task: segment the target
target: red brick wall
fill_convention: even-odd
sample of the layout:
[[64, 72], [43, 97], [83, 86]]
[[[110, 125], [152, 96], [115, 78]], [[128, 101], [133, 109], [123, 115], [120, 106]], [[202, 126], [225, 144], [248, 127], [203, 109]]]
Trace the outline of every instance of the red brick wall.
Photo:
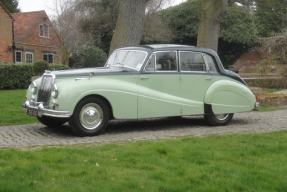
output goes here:
[[1, 5], [0, 6], [0, 63], [3, 62], [12, 63], [13, 61], [13, 55], [11, 51], [9, 49], [10, 46], [12, 46], [13, 39], [12, 34], [12, 20], [11, 18]]
[[256, 68], [256, 66], [262, 62], [262, 59], [267, 55], [265, 54], [251, 51], [244, 54], [234, 63], [234, 70], [239, 72], [240, 73], [251, 73], [255, 72]]
[[[60, 45], [60, 40], [53, 28], [53, 27], [48, 17], [44, 14], [43, 14], [41, 18], [36, 23], [29, 33], [23, 41], [24, 43], [37, 44], [50, 46], [54, 46], [59, 47]], [[39, 34], [40, 27], [38, 26], [41, 24], [48, 24], [49, 28], [49, 38], [40, 37]]]
[[[25, 50], [27, 49], [34, 50], [34, 62], [39, 60], [43, 60], [43, 51], [47, 52], [51, 52], [55, 53], [54, 58], [54, 64], [57, 64], [62, 63], [61, 60], [60, 40], [53, 28], [53, 27], [48, 17], [44, 14], [43, 15], [37, 22], [36, 22], [31, 30], [27, 35], [22, 42], [16, 42], [16, 47], [18, 51], [21, 50], [22, 52], [22, 63], [25, 63], [26, 60], [25, 55]], [[40, 37], [39, 32], [40, 28], [39, 25], [41, 24], [48, 24], [49, 26], [49, 38]]]
[[25, 52], [29, 49], [28, 52], [30, 52], [29, 50], [34, 50], [33, 54], [34, 56], [34, 62], [39, 60], [43, 60], [43, 51], [49, 52], [53, 52], [57, 54], [54, 55], [54, 64], [60, 64], [61, 62], [61, 57], [60, 50], [56, 48], [46, 47], [35, 45], [30, 45], [20, 44], [16, 43], [17, 51], [21, 51], [22, 53], [22, 63], [25, 63], [26, 59], [25, 56]]

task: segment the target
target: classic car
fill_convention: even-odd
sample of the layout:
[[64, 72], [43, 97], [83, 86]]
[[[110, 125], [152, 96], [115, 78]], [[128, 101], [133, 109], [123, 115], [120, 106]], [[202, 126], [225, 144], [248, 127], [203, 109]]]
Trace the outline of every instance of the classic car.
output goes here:
[[103, 67], [78, 69], [58, 71], [46, 71], [42, 77], [32, 82], [28, 89], [26, 96], [26, 102], [21, 105], [28, 115], [36, 116], [40, 122], [47, 126], [59, 126], [67, 122], [74, 132], [81, 136], [90, 136], [102, 133], [111, 119], [136, 119], [162, 117], [177, 117], [195, 115], [204, 115], [205, 120], [211, 125], [225, 125], [229, 123], [234, 113], [255, 110], [259, 105], [255, 97], [244, 81], [236, 73], [225, 70], [217, 54], [212, 50], [190, 46], [166, 45], [150, 45], [121, 48], [116, 50], [112, 53]]

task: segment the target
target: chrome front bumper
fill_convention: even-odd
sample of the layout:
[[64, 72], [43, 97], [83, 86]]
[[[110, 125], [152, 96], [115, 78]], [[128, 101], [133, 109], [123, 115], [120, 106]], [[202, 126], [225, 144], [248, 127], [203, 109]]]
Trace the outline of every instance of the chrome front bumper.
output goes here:
[[37, 103], [37, 106], [31, 105], [30, 105], [29, 101], [24, 102], [26, 103], [21, 104], [22, 107], [20, 108], [23, 109], [27, 114], [28, 109], [38, 110], [37, 111], [38, 113], [38, 117], [42, 117], [42, 115], [46, 116], [62, 118], [69, 118], [70, 116], [70, 112], [68, 111], [60, 111], [49, 109], [44, 108], [44, 107], [42, 103]]

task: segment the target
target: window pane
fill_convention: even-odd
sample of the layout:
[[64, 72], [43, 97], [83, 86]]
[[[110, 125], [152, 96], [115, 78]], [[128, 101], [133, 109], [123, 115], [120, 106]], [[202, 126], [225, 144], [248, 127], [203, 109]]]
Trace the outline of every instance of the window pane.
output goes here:
[[49, 35], [49, 28], [47, 24], [44, 24], [44, 37], [48, 37]]
[[43, 60], [48, 62], [48, 55], [47, 54], [43, 54]]
[[216, 65], [214, 60], [213, 57], [212, 57], [209, 55], [205, 54], [205, 57], [207, 61], [209, 68], [210, 72], [218, 72], [217, 65]]
[[48, 63], [54, 63], [53, 59], [53, 55], [49, 54], [48, 57], [49, 60]]
[[156, 70], [159, 71], [177, 71], [176, 53], [177, 52], [159, 52], [157, 53], [156, 54]]
[[40, 25], [40, 35], [41, 37], [44, 36], [44, 32], [43, 25]]
[[16, 61], [17, 63], [21, 63], [22, 61], [21, 55], [22, 57], [21, 52], [16, 52]]
[[145, 68], [145, 71], [155, 71], [155, 56], [153, 53], [152, 58], [151, 56]]
[[26, 53], [26, 63], [33, 63], [33, 54], [31, 53]]
[[206, 71], [206, 67], [202, 56], [201, 53], [184, 52], [180, 52], [180, 59], [181, 71]]

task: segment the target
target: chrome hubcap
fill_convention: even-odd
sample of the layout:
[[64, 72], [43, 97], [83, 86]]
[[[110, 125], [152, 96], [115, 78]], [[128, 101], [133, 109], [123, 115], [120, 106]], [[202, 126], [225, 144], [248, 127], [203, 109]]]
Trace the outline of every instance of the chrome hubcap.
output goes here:
[[90, 103], [88, 104], [87, 104], [81, 109], [79, 117], [81, 125], [85, 128], [91, 130], [91, 129], [95, 129], [102, 123], [103, 119], [103, 112], [102, 108], [98, 105], [94, 103]]
[[221, 120], [225, 120], [229, 115], [230, 114], [216, 114], [215, 117], [216, 119]]

